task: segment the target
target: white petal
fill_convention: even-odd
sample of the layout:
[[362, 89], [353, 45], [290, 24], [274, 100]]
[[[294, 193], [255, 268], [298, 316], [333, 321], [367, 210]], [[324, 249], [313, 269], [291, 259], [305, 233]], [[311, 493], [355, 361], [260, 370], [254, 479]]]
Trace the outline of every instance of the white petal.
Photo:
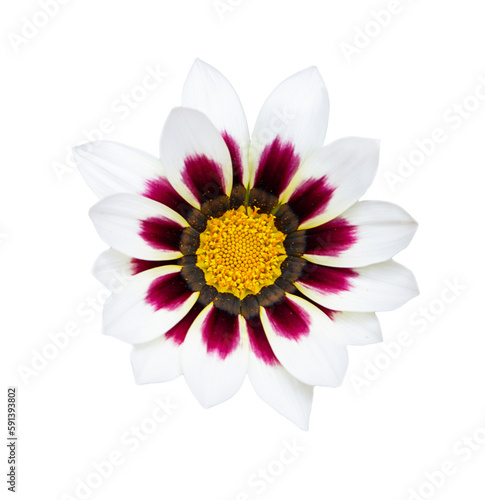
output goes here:
[[266, 176], [260, 170], [268, 168], [264, 161], [260, 161], [266, 150], [277, 140], [283, 145], [291, 145], [294, 149], [294, 154], [300, 160], [292, 162], [293, 166], [289, 167], [286, 161], [274, 167], [282, 178], [278, 183], [278, 188], [274, 194], [278, 196], [286, 187], [294, 174], [299, 162], [303, 160], [324, 142], [328, 121], [329, 104], [327, 91], [321, 75], [315, 67], [310, 67], [293, 75], [281, 83], [270, 95], [264, 104], [257, 119], [251, 139], [250, 156], [251, 187], [258, 184], [258, 178], [272, 176], [273, 172], [268, 172]]
[[135, 379], [137, 384], [142, 384], [163, 382], [171, 380], [182, 374], [181, 353], [181, 346], [172, 340], [163, 335], [154, 340], [134, 346], [131, 355], [131, 361]]
[[151, 341], [141, 344], [134, 345], [131, 356], [132, 365], [136, 382], [140, 384], [162, 382], [173, 379], [182, 373], [182, 363], [181, 359], [182, 345], [190, 328], [197, 317], [204, 308], [200, 302], [197, 302], [185, 316], [180, 321], [161, 336]]
[[[233, 163], [236, 179], [246, 186], [249, 180], [248, 164], [249, 132], [245, 114], [239, 98], [231, 84], [218, 70], [197, 58], [192, 67], [184, 86], [182, 98], [182, 106], [197, 109], [207, 116], [223, 136], [232, 154], [234, 154]], [[231, 142], [227, 137], [233, 138]]]
[[113, 292], [119, 291], [125, 286], [129, 279], [133, 274], [132, 263], [132, 259], [127, 255], [110, 248], [99, 255], [92, 269], [92, 274], [107, 288]]
[[274, 409], [303, 429], [307, 431], [313, 396], [313, 386], [304, 384], [290, 374], [273, 355], [266, 354], [262, 356], [261, 349], [263, 341], [265, 350], [271, 350], [259, 318], [254, 318], [249, 323], [245, 320], [243, 324], [250, 341], [248, 375], [257, 394]]
[[[183, 344], [182, 357], [183, 371], [186, 381], [194, 395], [202, 405], [207, 408], [223, 402], [234, 395], [240, 387], [245, 377], [248, 361], [248, 347], [246, 339], [241, 334], [241, 316], [223, 317], [229, 314], [214, 307], [211, 302], [200, 314], [191, 327]], [[207, 340], [212, 334], [212, 340]]]
[[96, 141], [73, 148], [74, 157], [79, 170], [89, 187], [101, 198], [120, 193], [134, 193], [141, 194], [146, 187], [147, 181], [155, 179], [163, 174], [163, 169], [159, 160], [145, 152], [112, 141]]
[[287, 293], [283, 301], [269, 308], [261, 307], [261, 320], [271, 346], [277, 358], [288, 371], [302, 382], [309, 385], [314, 385], [336, 387], [342, 383], [348, 364], [347, 350], [345, 346], [334, 342], [325, 334], [325, 330], [333, 328], [331, 320], [314, 305], [302, 298]]
[[[376, 201], [363, 201], [355, 204], [334, 220], [325, 225], [310, 229], [307, 234], [307, 243], [309, 238], [316, 243], [304, 256], [308, 260], [318, 264], [337, 267], [360, 267], [388, 260], [407, 246], [413, 237], [417, 229], [417, 223], [400, 207], [391, 203]], [[336, 241], [339, 231], [342, 235], [342, 240]]]
[[281, 364], [270, 366], [259, 360], [251, 352], [249, 363], [248, 374], [252, 384], [258, 396], [279, 413], [293, 422], [299, 427], [304, 430], [308, 430], [311, 409], [313, 396], [313, 386], [305, 384], [301, 382], [290, 374]]
[[[133, 257], [149, 260], [162, 260], [173, 259], [183, 256], [178, 249], [178, 242], [173, 241], [173, 231], [187, 227], [188, 223], [176, 212], [162, 204], [141, 196], [130, 194], [119, 194], [105, 198], [92, 207], [90, 215], [98, 233], [105, 243], [119, 251]], [[157, 238], [161, 241], [156, 244], [148, 238], [153, 236], [143, 229], [146, 221], [157, 220]]]
[[312, 264], [307, 264], [304, 275], [294, 284], [303, 294], [324, 307], [338, 311], [349, 311], [364, 312], [387, 311], [395, 309], [414, 297], [419, 293], [416, 281], [411, 271], [391, 260], [385, 262], [359, 268], [350, 269], [325, 267]]
[[118, 293], [113, 294], [105, 303], [103, 313], [103, 332], [107, 335], [113, 336], [123, 341], [133, 344], [137, 344], [147, 342], [162, 335], [182, 320], [190, 310], [197, 300], [199, 294], [190, 291], [180, 274], [181, 266], [166, 265], [145, 271], [133, 277], [128, 285]]
[[220, 133], [205, 115], [194, 109], [178, 107], [172, 110], [165, 124], [161, 138], [160, 151], [161, 161], [166, 170], [166, 175], [172, 185], [184, 198], [198, 209], [204, 201], [220, 194], [230, 194], [232, 187], [232, 164], [229, 151]]
[[349, 345], [356, 345], [361, 346], [380, 342], [383, 340], [382, 333], [379, 322], [375, 313], [351, 312], [332, 311], [330, 315], [332, 320], [333, 328], [328, 331], [329, 338], [338, 343]]
[[322, 224], [336, 217], [353, 204], [366, 192], [373, 180], [377, 170], [379, 158], [379, 142], [373, 139], [347, 137], [336, 141], [320, 149], [303, 163], [284, 194], [282, 201], [288, 203], [300, 220], [299, 229], [305, 229]]

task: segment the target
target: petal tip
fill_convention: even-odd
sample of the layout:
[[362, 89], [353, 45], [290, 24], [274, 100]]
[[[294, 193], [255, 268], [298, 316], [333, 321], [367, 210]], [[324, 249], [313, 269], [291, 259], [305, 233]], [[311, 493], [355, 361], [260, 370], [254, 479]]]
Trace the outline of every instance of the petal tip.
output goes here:
[[99, 205], [99, 202], [98, 202], [89, 209], [88, 214], [92, 222], [95, 224], [99, 216], [102, 212]]
[[72, 152], [74, 160], [77, 166], [80, 170], [84, 167], [84, 163], [86, 160], [86, 153], [92, 153], [94, 148], [93, 143], [86, 143], [72, 147]]
[[381, 143], [381, 139], [377, 138], [360, 138], [364, 146], [365, 144], [371, 153], [379, 155], [380, 151]]
[[150, 381], [149, 381], [143, 377], [143, 374], [141, 370], [135, 366], [135, 346], [133, 346], [133, 347], [130, 354], [130, 361], [133, 375], [133, 379], [136, 385], [144, 385], [150, 383]]
[[193, 61], [195, 62], [192, 64], [191, 70], [196, 68], [201, 70], [208, 69], [213, 69], [211, 68], [213, 67], [203, 60], [199, 58], [197, 58]]
[[312, 65], [300, 71], [301, 76], [302, 75], [308, 75], [308, 77], [317, 80], [323, 84], [324, 84], [324, 81], [322, 76], [317, 66], [316, 65]]
[[298, 422], [299, 421], [294, 421], [294, 424], [298, 426], [302, 431], [308, 432], [309, 430], [309, 415], [308, 418], [307, 417], [306, 421]]
[[73, 154], [74, 156], [83, 157], [87, 154], [96, 154], [96, 151], [105, 145], [112, 144], [116, 144], [111, 141], [100, 140], [96, 140], [78, 145], [72, 147]]

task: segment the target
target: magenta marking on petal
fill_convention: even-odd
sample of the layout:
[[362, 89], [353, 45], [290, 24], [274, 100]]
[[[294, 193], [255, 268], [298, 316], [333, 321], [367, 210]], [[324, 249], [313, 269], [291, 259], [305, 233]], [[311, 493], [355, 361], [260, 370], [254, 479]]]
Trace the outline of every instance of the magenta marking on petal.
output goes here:
[[308, 335], [310, 331], [310, 323], [311, 319], [309, 313], [299, 305], [285, 297], [284, 299], [277, 303], [266, 309], [269, 321], [277, 334], [291, 340], [298, 340], [300, 337]]
[[183, 228], [177, 222], [161, 216], [156, 216], [140, 221], [141, 228], [140, 235], [151, 247], [159, 250], [178, 251], [179, 249], [179, 244]]
[[181, 306], [192, 294], [181, 274], [177, 271], [157, 278], [151, 283], [145, 297], [145, 301], [153, 307], [155, 311], [162, 309], [174, 310]]
[[131, 274], [134, 275], [150, 269], [166, 265], [170, 262], [166, 261], [148, 261], [136, 258], [132, 258], [130, 264], [131, 270]]
[[337, 218], [322, 225], [305, 230], [306, 244], [306, 248], [305, 253], [323, 256], [329, 256], [336, 257], [348, 249], [357, 242], [357, 226], [350, 224], [345, 218]]
[[291, 196], [288, 202], [293, 211], [298, 217], [301, 223], [311, 218], [324, 212], [335, 190], [327, 181], [325, 177], [320, 179], [308, 179], [299, 186]]
[[300, 163], [300, 157], [295, 153], [293, 145], [289, 142], [283, 144], [278, 136], [273, 142], [265, 147], [260, 158], [256, 174], [254, 187], [263, 189], [277, 196], [281, 194], [288, 185], [293, 177]]
[[270, 345], [264, 330], [259, 316], [256, 316], [246, 321], [249, 339], [251, 348], [257, 358], [261, 360], [266, 364], [272, 366], [279, 364], [279, 362], [274, 353]]
[[307, 262], [302, 275], [298, 281], [307, 286], [314, 289], [323, 294], [332, 294], [344, 291], [348, 291], [352, 288], [351, 279], [358, 276], [358, 272], [350, 268], [336, 268], [318, 265]]
[[229, 354], [235, 350], [239, 342], [240, 336], [238, 315], [234, 315], [220, 309], [213, 307], [204, 321], [202, 325], [202, 339], [206, 346], [208, 353], [216, 353], [221, 359], [225, 359]]
[[223, 175], [221, 166], [218, 163], [204, 155], [197, 155], [187, 157], [184, 162], [185, 167], [182, 173], [182, 178], [185, 184], [200, 204], [206, 201], [211, 200], [219, 196], [224, 194], [223, 185]]
[[192, 324], [204, 307], [201, 303], [197, 302], [183, 319], [168, 331], [165, 335], [168, 339], [172, 340], [176, 345], [181, 345], [185, 339], [187, 333]]
[[234, 138], [225, 131], [222, 132], [222, 136], [228, 148], [230, 153], [233, 171], [233, 185], [243, 184], [243, 169], [241, 148]]
[[166, 178], [160, 177], [159, 178], [146, 181], [146, 190], [141, 194], [144, 196], [167, 206], [175, 211], [185, 217], [190, 212], [191, 207], [178, 192], [177, 192]]

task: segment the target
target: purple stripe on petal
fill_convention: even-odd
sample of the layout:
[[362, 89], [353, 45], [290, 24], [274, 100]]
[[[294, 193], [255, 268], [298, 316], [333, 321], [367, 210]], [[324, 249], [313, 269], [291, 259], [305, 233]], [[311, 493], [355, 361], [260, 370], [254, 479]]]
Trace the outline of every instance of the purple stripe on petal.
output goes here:
[[318, 265], [307, 262], [303, 272], [298, 281], [307, 286], [316, 289], [319, 293], [326, 294], [331, 294], [349, 290], [352, 288], [351, 279], [357, 277], [358, 273], [354, 270], [350, 268], [336, 268]]
[[208, 314], [202, 325], [202, 338], [207, 348], [207, 352], [217, 354], [221, 359], [225, 359], [229, 354], [235, 350], [239, 342], [240, 336], [238, 315], [234, 315], [220, 309], [213, 307]]
[[172, 310], [181, 306], [192, 294], [181, 274], [177, 271], [157, 278], [152, 282], [145, 296], [145, 301], [153, 307], [156, 312], [162, 308]]
[[324, 212], [331, 198], [335, 188], [329, 185], [325, 178], [319, 179], [309, 179], [300, 185], [291, 196], [288, 202], [293, 211], [298, 217], [301, 223], [311, 218]]
[[159, 250], [178, 251], [181, 236], [183, 228], [177, 222], [161, 216], [156, 216], [140, 221], [141, 227], [140, 236], [152, 247]]
[[185, 339], [187, 333], [192, 324], [204, 307], [201, 303], [197, 302], [182, 320], [173, 327], [165, 334], [166, 338], [171, 339], [176, 345], [181, 345]]
[[298, 340], [300, 337], [308, 335], [310, 331], [309, 325], [311, 320], [309, 313], [299, 305], [285, 297], [283, 300], [266, 309], [269, 321], [277, 334], [291, 340]]
[[218, 163], [204, 155], [197, 155], [187, 157], [184, 162], [185, 167], [182, 173], [182, 178], [185, 184], [201, 205], [206, 201], [214, 199], [224, 194], [223, 185], [224, 187], [222, 167]]
[[230, 135], [226, 131], [222, 132], [222, 136], [228, 148], [230, 153], [233, 171], [233, 185], [243, 184], [243, 169], [241, 149], [239, 145], [231, 135]]
[[146, 190], [141, 194], [144, 196], [167, 206], [175, 211], [185, 217], [191, 210], [191, 205], [186, 202], [182, 196], [180, 196], [167, 179], [161, 177], [157, 179], [147, 181], [146, 186]]
[[266, 364], [272, 366], [279, 364], [279, 362], [274, 353], [270, 345], [264, 330], [259, 316], [256, 316], [246, 321], [249, 339], [251, 348], [257, 358], [261, 360]]
[[171, 261], [148, 261], [136, 258], [132, 258], [130, 263], [131, 271], [131, 275], [135, 275], [144, 271], [172, 263]]
[[293, 177], [300, 163], [300, 158], [294, 151], [294, 146], [289, 142], [283, 144], [278, 136], [273, 142], [265, 147], [260, 158], [256, 174], [254, 187], [263, 189], [277, 196], [281, 194], [288, 185]]
[[336, 257], [348, 249], [357, 242], [357, 226], [350, 224], [345, 218], [337, 218], [322, 225], [313, 228], [307, 229], [305, 233], [306, 241], [306, 248], [305, 253], [326, 256]]

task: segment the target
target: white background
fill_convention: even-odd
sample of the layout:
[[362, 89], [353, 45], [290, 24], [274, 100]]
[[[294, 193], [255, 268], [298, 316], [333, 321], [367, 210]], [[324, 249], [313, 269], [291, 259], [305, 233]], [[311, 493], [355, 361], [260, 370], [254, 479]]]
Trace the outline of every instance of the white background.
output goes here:
[[[221, 0], [218, 10], [211, 0], [82, 0], [51, 4], [46, 26], [28, 29], [29, 22], [46, 23], [39, 1], [4, 2], [1, 15], [2, 51], [1, 105], [2, 139], [0, 198], [1, 334], [7, 348], [2, 349], [2, 435], [6, 435], [6, 385], [18, 386], [18, 499], [119, 498], [232, 500], [265, 499], [400, 500], [422, 498], [479, 500], [485, 498], [485, 438], [483, 292], [483, 190], [485, 101], [473, 96], [477, 90], [485, 98], [483, 6], [478, 0], [404, 0], [390, 4], [396, 14], [380, 14], [380, 26], [373, 16], [389, 6], [382, 0], [298, 1]], [[332, 103], [327, 142], [349, 135], [381, 138], [382, 149], [379, 173], [366, 199], [382, 199], [401, 204], [421, 225], [411, 246], [396, 258], [415, 272], [422, 294], [397, 311], [380, 315], [385, 343], [351, 348], [348, 376], [340, 390], [316, 388], [309, 433], [301, 431], [258, 399], [248, 381], [231, 401], [209, 410], [202, 409], [181, 379], [164, 384], [137, 387], [132, 379], [128, 345], [100, 334], [100, 305], [107, 295], [90, 274], [91, 264], [103, 247], [86, 213], [95, 200], [66, 156], [71, 146], [86, 141], [87, 132], [111, 122], [103, 137], [157, 154], [160, 130], [170, 109], [179, 104], [183, 81], [196, 56], [215, 66], [232, 81], [245, 107], [251, 127], [266, 96], [282, 79], [309, 65], [317, 65], [326, 82]], [[167, 77], [144, 95], [139, 89], [149, 66], [165, 72]], [[159, 398], [178, 408], [155, 428], [151, 417]], [[98, 485], [93, 464], [105, 461], [118, 451], [118, 463]], [[60, 350], [53, 348], [52, 337], [72, 322], [79, 327]], [[117, 109], [121, 95], [134, 93], [139, 102], [128, 113]], [[1, 447], [2, 490], [6, 491], [7, 448]], [[417, 140], [426, 142], [430, 151], [425, 159], [415, 152]], [[416, 164], [398, 174], [401, 155]], [[442, 129], [441, 144], [429, 145], [435, 128]], [[300, 452], [280, 454], [294, 440]], [[147, 431], [135, 439], [131, 433], [140, 424]], [[437, 473], [446, 461], [453, 474]], [[392, 183], [388, 174], [400, 175], [401, 182]], [[80, 483], [98, 486], [89, 493]]]

